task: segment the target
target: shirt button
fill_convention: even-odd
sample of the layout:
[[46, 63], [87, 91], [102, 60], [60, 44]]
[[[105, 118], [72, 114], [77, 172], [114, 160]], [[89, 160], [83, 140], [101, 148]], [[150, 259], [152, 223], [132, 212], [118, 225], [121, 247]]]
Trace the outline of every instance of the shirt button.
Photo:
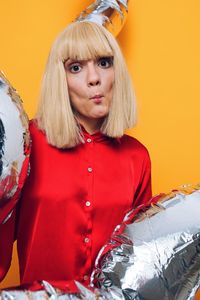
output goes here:
[[92, 172], [94, 170], [90, 167], [88, 167], [88, 172]]
[[89, 138], [87, 140], [88, 143], [91, 143], [92, 140]]
[[92, 204], [88, 201], [85, 202], [87, 203], [85, 203], [87, 207], [88, 207]]
[[85, 281], [88, 279], [88, 275], [84, 275], [83, 278]]
[[91, 240], [87, 237], [85, 237], [84, 240], [85, 243], [89, 243], [90, 241]]

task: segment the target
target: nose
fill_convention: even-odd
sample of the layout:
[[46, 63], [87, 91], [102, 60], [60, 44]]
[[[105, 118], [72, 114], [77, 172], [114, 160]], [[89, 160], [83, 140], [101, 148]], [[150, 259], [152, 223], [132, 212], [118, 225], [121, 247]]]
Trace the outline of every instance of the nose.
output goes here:
[[89, 61], [87, 65], [87, 78], [88, 86], [95, 86], [100, 84], [100, 75], [98, 71], [98, 67], [95, 63], [94, 61]]

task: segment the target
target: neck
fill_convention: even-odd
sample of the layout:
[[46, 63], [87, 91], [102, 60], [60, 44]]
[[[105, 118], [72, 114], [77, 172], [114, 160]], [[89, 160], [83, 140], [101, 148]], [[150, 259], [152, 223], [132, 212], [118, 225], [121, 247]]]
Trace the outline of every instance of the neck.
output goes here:
[[82, 125], [89, 134], [93, 134], [98, 131], [99, 131], [103, 122], [103, 119], [89, 119], [81, 117], [78, 116], [77, 118], [78, 122]]

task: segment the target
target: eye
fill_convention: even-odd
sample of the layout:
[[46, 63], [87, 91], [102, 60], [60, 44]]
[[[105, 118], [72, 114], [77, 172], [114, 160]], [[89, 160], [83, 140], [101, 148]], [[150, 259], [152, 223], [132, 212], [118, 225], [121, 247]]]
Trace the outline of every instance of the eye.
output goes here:
[[103, 68], [108, 68], [112, 66], [113, 64], [113, 58], [111, 57], [103, 57], [98, 60], [98, 65]]
[[81, 66], [80, 65], [76, 63], [76, 64], [69, 65], [69, 67], [68, 68], [71, 73], [77, 73], [81, 70]]

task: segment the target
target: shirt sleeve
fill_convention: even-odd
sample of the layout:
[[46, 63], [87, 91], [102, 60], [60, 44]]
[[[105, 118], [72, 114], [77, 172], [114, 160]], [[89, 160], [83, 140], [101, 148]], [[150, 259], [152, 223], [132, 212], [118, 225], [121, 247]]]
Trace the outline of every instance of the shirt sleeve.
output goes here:
[[11, 216], [2, 224], [0, 224], [0, 282], [3, 280], [7, 273], [9, 269], [11, 264], [12, 256], [13, 243], [15, 239], [15, 222], [16, 210], [15, 208], [12, 212]]
[[143, 161], [141, 174], [139, 183], [136, 189], [136, 190], [133, 203], [133, 207], [138, 207], [138, 206], [143, 204], [145, 205], [150, 204], [150, 201], [152, 197], [151, 175], [151, 163], [148, 151], [145, 148], [145, 155]]

